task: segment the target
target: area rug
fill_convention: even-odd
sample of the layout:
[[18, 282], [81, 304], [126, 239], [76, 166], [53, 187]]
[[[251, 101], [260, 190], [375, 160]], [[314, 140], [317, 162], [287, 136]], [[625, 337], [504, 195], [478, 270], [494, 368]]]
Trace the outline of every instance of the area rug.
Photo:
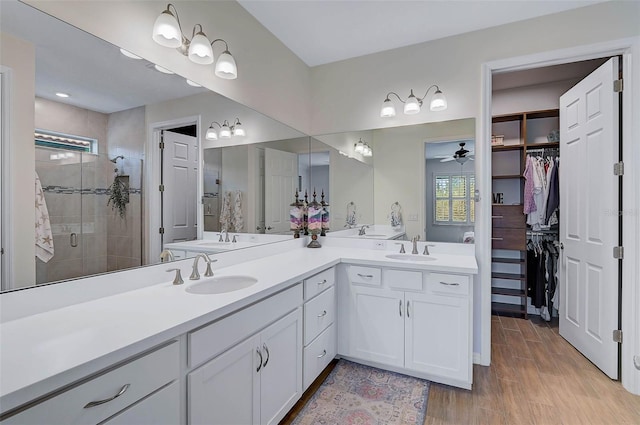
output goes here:
[[399, 424], [423, 425], [425, 417], [430, 383], [424, 380], [362, 365], [341, 359], [330, 374], [307, 403], [292, 423], [296, 425], [331, 425], [335, 424], [346, 425], [384, 425]]

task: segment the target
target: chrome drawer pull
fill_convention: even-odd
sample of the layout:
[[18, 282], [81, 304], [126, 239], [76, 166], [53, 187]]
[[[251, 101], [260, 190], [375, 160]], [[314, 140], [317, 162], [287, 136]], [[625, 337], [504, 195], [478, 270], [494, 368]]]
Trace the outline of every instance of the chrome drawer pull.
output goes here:
[[91, 402], [87, 403], [84, 407], [85, 409], [95, 407], [109, 402], [119, 397], [125, 393], [130, 386], [130, 384], [125, 384], [119, 391], [117, 394], [107, 399], [96, 401]]
[[266, 353], [266, 358], [263, 364], [263, 367], [266, 367], [268, 363], [270, 356], [270, 354], [267, 346], [265, 345], [267, 344], [263, 344], [263, 347]]
[[258, 354], [259, 358], [259, 362], [258, 366], [256, 370], [256, 372], [259, 372], [262, 367], [263, 357], [261, 352], [258, 346], [256, 349], [256, 353]]
[[317, 356], [318, 359], [323, 358], [325, 355], [326, 357], [327, 351], [325, 350], [323, 350], [323, 353]]
[[366, 275], [358, 273], [357, 275], [362, 278], [373, 278], [373, 275], [367, 274], [369, 275]]
[[317, 282], [317, 285], [322, 285], [328, 282], [327, 281], [325, 278], [322, 282]]
[[441, 285], [452, 286], [459, 286], [460, 284], [456, 282], [452, 283], [450, 283], [441, 281], [439, 282]]
[[505, 217], [501, 215], [497, 216], [499, 215], [493, 216], [492, 214], [491, 218], [494, 219], [502, 219]]
[[319, 318], [323, 317], [327, 315], [327, 311], [325, 310], [324, 309], [322, 313], [317, 315], [318, 319]]
[[499, 241], [503, 241], [505, 239], [501, 237], [492, 237], [491, 240]]

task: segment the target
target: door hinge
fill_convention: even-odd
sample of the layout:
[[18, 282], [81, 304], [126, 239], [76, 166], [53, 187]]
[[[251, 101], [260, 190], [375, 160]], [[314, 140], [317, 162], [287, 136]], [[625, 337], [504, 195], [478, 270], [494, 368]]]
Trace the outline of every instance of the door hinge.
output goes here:
[[613, 86], [614, 92], [618, 93], [623, 91], [623, 79], [613, 80]]
[[613, 258], [616, 259], [623, 259], [624, 257], [624, 247], [622, 246], [615, 246], [617, 247], [613, 247]]
[[162, 227], [160, 227], [159, 230], [159, 234], [163, 234], [165, 233], [165, 229]]
[[613, 341], [617, 343], [622, 343], [623, 341], [623, 334], [622, 330], [615, 329], [617, 330], [613, 330]]
[[616, 163], [614, 163], [613, 171], [615, 176], [623, 176], [624, 174], [624, 162], [620, 161]]
[[160, 185], [159, 186], [159, 190], [160, 192], [164, 192], [165, 188], [166, 187], [162, 184]]
[[165, 148], [165, 144], [164, 141], [161, 141], [159, 144], [159, 148], [162, 150], [166, 149]]

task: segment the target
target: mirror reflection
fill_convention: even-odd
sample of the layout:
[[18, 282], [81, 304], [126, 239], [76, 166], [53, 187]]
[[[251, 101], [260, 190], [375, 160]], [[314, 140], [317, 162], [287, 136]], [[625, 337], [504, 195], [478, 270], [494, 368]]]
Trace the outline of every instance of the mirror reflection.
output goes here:
[[[315, 144], [327, 146], [332, 153], [330, 158], [332, 229], [328, 236], [335, 237], [386, 239], [401, 239], [419, 236], [421, 240], [448, 242], [473, 242], [475, 173], [474, 146], [475, 118], [373, 130], [314, 136], [312, 143], [312, 152]], [[371, 148], [371, 156], [365, 156], [357, 150], [360, 140]]]
[[[26, 42], [35, 46], [34, 151], [35, 157], [34, 172], [39, 176], [36, 194], [38, 217], [34, 282], [13, 282], [3, 277], [2, 290], [120, 270], [159, 262], [164, 243], [205, 238], [205, 230], [213, 205], [207, 206], [203, 177], [201, 150], [227, 143], [250, 145], [266, 141], [291, 140], [299, 152], [308, 152], [308, 139], [301, 133], [170, 72], [22, 3], [15, 1], [2, 2], [1, 24], [3, 35], [3, 50], [18, 49]], [[211, 122], [235, 124], [237, 116], [242, 122], [246, 136], [210, 141], [204, 137]], [[243, 196], [244, 221], [242, 233], [258, 233], [249, 202], [259, 191], [248, 186]], [[163, 132], [167, 142], [171, 149], [160, 150]], [[236, 249], [249, 245], [237, 243], [225, 248]], [[259, 243], [269, 243], [283, 238], [262, 239]], [[233, 158], [220, 157], [220, 166]], [[20, 252], [12, 252], [14, 259], [21, 256]]]

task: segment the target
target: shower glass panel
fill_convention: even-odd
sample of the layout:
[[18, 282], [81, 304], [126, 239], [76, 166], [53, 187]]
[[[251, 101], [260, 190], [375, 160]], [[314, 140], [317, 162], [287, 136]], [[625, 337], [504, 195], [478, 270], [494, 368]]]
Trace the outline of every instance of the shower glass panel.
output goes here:
[[[118, 158], [115, 163], [104, 155], [82, 152], [76, 152], [36, 146], [36, 171], [39, 176], [49, 216], [54, 246], [54, 255], [47, 261], [36, 258], [36, 284], [70, 279], [138, 266], [142, 265], [142, 189], [142, 160]], [[119, 180], [124, 182], [129, 197], [122, 214], [110, 202], [111, 188], [117, 174]]]

